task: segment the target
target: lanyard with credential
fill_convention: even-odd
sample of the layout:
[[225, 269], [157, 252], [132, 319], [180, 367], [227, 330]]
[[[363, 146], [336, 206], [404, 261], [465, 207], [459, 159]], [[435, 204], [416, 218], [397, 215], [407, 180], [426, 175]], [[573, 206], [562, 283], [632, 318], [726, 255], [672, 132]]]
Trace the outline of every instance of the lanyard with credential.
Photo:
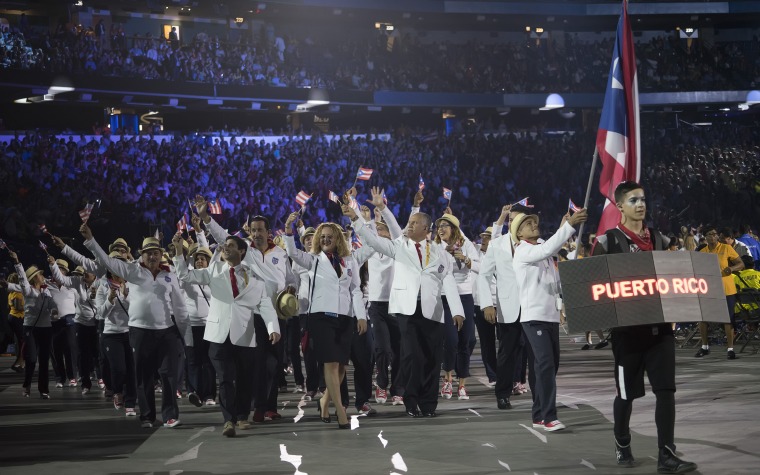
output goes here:
[[425, 262], [424, 266], [422, 266], [423, 269], [427, 267], [429, 265], [430, 259], [430, 254], [431, 242], [427, 241], [426, 242], [426, 255]]

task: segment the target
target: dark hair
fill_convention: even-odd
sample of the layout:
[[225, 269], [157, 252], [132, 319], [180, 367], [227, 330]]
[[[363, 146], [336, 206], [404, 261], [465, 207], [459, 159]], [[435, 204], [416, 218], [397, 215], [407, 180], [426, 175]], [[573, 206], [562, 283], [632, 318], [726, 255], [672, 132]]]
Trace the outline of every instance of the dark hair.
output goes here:
[[415, 213], [415, 215], [418, 215], [424, 219], [425, 225], [428, 230], [430, 230], [433, 222], [432, 218], [429, 214], [421, 212], [417, 212], [419, 213]]
[[624, 181], [619, 184], [616, 188], [614, 193], [614, 197], [616, 202], [621, 202], [626, 194], [634, 190], [643, 188], [640, 184], [634, 181]]
[[718, 231], [720, 235], [722, 235], [726, 237], [733, 238], [733, 232], [731, 228], [727, 227], [723, 227]]
[[229, 235], [226, 239], [227, 242], [227, 240], [231, 240], [235, 242], [238, 249], [242, 251], [242, 257], [244, 258], [246, 254], [248, 247], [248, 246], [247, 242], [243, 239], [237, 236], [233, 235]]
[[751, 230], [751, 228], [749, 224], [741, 224], [740, 228], [740, 232], [742, 235], [747, 234], [749, 234]]
[[702, 227], [702, 231], [703, 235], [707, 235], [710, 231], [714, 231], [719, 232], [719, 228], [715, 225], [709, 223], [703, 226]]
[[745, 267], [745, 269], [754, 269], [754, 261], [751, 255], [744, 255], [740, 257], [743, 262]]
[[251, 218], [249, 224], [253, 222], [263, 222], [265, 226], [265, 228], [268, 232], [271, 229], [269, 219], [265, 217], [260, 215], [256, 215]]

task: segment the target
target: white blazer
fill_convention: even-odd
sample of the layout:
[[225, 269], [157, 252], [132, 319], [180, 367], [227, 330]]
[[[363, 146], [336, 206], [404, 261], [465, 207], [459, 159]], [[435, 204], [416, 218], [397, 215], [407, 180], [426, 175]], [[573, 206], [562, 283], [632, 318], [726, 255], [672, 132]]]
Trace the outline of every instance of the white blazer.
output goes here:
[[[512, 323], [516, 321], [520, 313], [520, 308], [519, 290], [513, 265], [514, 244], [512, 242], [510, 234], [508, 233], [490, 241], [486, 254], [481, 260], [477, 283], [480, 307], [485, 308], [491, 306], [497, 306], [497, 319], [499, 323]], [[490, 283], [495, 275], [496, 279], [496, 290], [498, 305], [495, 304], [491, 291]]]
[[366, 320], [366, 310], [364, 305], [359, 273], [359, 268], [353, 256], [347, 256], [343, 258], [341, 277], [337, 275], [327, 255], [323, 251], [318, 255], [307, 253], [296, 248], [293, 235], [285, 235], [285, 243], [288, 256], [292, 258], [294, 262], [305, 268], [309, 269], [310, 276], [314, 276], [316, 267], [316, 276], [310, 281], [314, 287], [310, 307], [310, 312], [320, 312], [333, 313], [339, 315], [351, 315], [351, 308], [353, 308], [353, 314], [357, 319]]
[[453, 258], [440, 246], [430, 241], [425, 242], [430, 250], [430, 259], [427, 265], [421, 265], [414, 242], [403, 236], [395, 240], [380, 238], [370, 230], [363, 219], [359, 217], [354, 223], [354, 228], [364, 242], [381, 254], [394, 258], [394, 276], [389, 301], [389, 313], [413, 315], [417, 307], [417, 301], [421, 302], [422, 313], [425, 318], [441, 323], [445, 320], [441, 297], [444, 292], [453, 316], [464, 316], [464, 311], [454, 278], [452, 274]]
[[243, 270], [249, 277], [248, 284], [234, 298], [229, 273], [230, 265], [218, 261], [211, 263], [208, 268], [189, 270], [183, 256], [179, 255], [174, 257], [176, 272], [181, 281], [194, 284], [208, 285], [210, 292], [210, 305], [204, 335], [205, 340], [216, 343], [224, 343], [228, 336], [233, 345], [247, 347], [256, 347], [256, 341], [253, 320], [254, 312], [261, 315], [270, 334], [280, 332], [277, 314], [267, 293], [265, 283], [243, 264]]

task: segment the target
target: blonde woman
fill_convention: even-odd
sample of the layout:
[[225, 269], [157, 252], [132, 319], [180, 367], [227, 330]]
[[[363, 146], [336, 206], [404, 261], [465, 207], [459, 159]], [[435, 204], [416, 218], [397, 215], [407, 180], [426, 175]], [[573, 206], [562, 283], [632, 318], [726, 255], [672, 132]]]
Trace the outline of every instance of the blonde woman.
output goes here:
[[297, 222], [300, 213], [294, 212], [288, 218], [285, 229], [285, 243], [288, 256], [311, 273], [310, 306], [307, 312], [309, 343], [315, 354], [317, 361], [323, 363], [325, 381], [327, 388], [320, 400], [320, 415], [323, 422], [330, 423], [328, 408], [330, 400], [334, 400], [340, 429], [350, 429], [350, 424], [340, 398], [340, 385], [345, 376], [351, 349], [351, 342], [354, 331], [354, 317], [349, 316], [352, 304], [359, 335], [364, 334], [367, 329], [366, 312], [360, 283], [359, 266], [352, 256], [348, 243], [344, 238], [340, 226], [333, 223], [323, 223], [315, 231], [310, 254], [296, 248], [293, 233], [293, 224]]
[[448, 302], [444, 301], [445, 323], [445, 338], [443, 362], [444, 382], [441, 391], [441, 396], [446, 399], [451, 399], [453, 392], [453, 373], [457, 372], [458, 386], [457, 395], [459, 400], [468, 400], [469, 396], [466, 389], [466, 380], [470, 375], [470, 359], [476, 343], [475, 333], [473, 287], [480, 265], [480, 253], [471, 241], [461, 232], [459, 220], [447, 209], [447, 213], [436, 221], [436, 227], [435, 242], [441, 245], [456, 260], [452, 272], [456, 282], [458, 291], [464, 310], [465, 321], [459, 332], [454, 324]]

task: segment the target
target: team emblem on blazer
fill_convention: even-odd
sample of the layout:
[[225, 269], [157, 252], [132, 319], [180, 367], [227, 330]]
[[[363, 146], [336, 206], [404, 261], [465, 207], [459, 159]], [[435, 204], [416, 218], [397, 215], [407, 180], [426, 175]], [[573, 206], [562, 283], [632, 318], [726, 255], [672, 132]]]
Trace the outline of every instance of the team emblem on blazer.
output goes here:
[[272, 263], [275, 265], [277, 265], [279, 261], [279, 259], [275, 257], [272, 257]]
[[438, 269], [438, 273], [443, 273], [444, 269], [444, 265], [440, 265]]
[[352, 269], [347, 269], [347, 275], [350, 277], [352, 277]]
[[171, 278], [169, 276], [165, 276], [165, 280], [168, 284], [169, 283], [171, 282]]
[[537, 332], [537, 336], [542, 336], [542, 330], [538, 330]]

